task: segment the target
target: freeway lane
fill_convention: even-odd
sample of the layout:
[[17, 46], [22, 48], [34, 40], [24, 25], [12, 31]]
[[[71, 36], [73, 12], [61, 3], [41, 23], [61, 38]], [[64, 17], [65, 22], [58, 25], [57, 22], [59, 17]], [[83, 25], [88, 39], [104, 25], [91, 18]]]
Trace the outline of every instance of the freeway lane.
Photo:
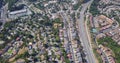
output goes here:
[[86, 31], [85, 24], [84, 20], [85, 14], [84, 14], [88, 7], [89, 7], [93, 0], [89, 1], [89, 2], [82, 5], [83, 6], [80, 12], [80, 19], [78, 21], [79, 26], [78, 24], [79, 28], [78, 27], [79, 31], [79, 35], [81, 40], [81, 42], [83, 46], [83, 48], [86, 54], [86, 59], [88, 63], [96, 63], [96, 59], [95, 59], [93, 51], [91, 46], [90, 45], [90, 41], [88, 40], [88, 36]]

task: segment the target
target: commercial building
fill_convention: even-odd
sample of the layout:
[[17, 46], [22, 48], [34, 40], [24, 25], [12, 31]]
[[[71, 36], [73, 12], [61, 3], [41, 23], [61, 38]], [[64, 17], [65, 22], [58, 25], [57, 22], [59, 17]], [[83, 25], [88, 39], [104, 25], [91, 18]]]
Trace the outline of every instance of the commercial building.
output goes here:
[[30, 15], [33, 13], [27, 8], [26, 8], [24, 9], [23, 9], [15, 11], [9, 12], [8, 15], [9, 18], [15, 19], [19, 17]]

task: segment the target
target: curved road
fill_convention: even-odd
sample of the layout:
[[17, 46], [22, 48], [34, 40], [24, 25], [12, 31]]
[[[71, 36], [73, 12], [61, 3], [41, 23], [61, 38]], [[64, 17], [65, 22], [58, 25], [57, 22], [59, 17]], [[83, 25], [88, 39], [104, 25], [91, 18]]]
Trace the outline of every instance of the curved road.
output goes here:
[[79, 34], [81, 41], [81, 42], [83, 46], [83, 48], [86, 54], [86, 57], [87, 63], [96, 63], [96, 60], [91, 46], [90, 45], [90, 40], [89, 42], [87, 32], [85, 27], [85, 23], [84, 16], [85, 18], [85, 13], [87, 9], [91, 4], [93, 0], [90, 1], [82, 5], [83, 6], [80, 12], [80, 17], [78, 21], [79, 26], [78, 30], [79, 28]]

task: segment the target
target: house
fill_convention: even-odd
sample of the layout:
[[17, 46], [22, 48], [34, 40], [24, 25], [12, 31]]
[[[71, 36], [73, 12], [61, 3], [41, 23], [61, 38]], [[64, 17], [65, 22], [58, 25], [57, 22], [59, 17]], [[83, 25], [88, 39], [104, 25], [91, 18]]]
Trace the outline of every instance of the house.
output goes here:
[[99, 39], [106, 36], [104, 33], [100, 33], [95, 37], [98, 39]]
[[18, 63], [25, 63], [25, 60], [23, 59], [19, 59], [15, 62]]

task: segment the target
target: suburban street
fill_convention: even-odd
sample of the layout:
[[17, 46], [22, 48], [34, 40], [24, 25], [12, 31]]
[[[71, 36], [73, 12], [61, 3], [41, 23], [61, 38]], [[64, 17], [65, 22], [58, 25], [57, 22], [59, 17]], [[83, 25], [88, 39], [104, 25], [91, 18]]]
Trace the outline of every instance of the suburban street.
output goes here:
[[[70, 42], [68, 42], [70, 49], [71, 54], [72, 52], [72, 60], [75, 61], [75, 59], [73, 49], [72, 45], [70, 45], [70, 44], [72, 40], [72, 38], [70, 30], [70, 26], [68, 26], [67, 25], [67, 21], [69, 21], [69, 20], [66, 14], [65, 13], [63, 19], [64, 17], [64, 21], [62, 22], [66, 23], [66, 26], [65, 26], [67, 33], [67, 35], [69, 39], [68, 41]], [[70, 23], [68, 24], [70, 25]]]
[[86, 58], [88, 63], [96, 63], [95, 60], [94, 54], [91, 46], [90, 45], [90, 40], [89, 42], [87, 32], [85, 26], [85, 21], [84, 23], [85, 19], [84, 21], [85, 14], [84, 14], [88, 7], [89, 7], [93, 0], [89, 1], [88, 3], [81, 5], [83, 6], [80, 12], [80, 17], [78, 21], [79, 25], [79, 34], [83, 47], [84, 50], [86, 54]]

